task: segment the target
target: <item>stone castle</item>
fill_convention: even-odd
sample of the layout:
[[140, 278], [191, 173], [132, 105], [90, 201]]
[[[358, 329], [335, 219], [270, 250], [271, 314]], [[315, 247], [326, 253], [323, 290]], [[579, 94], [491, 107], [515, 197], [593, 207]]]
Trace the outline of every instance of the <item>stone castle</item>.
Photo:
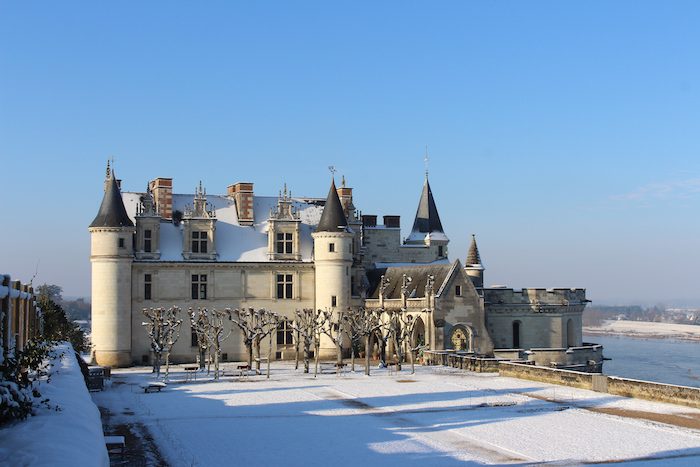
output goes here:
[[[541, 365], [598, 371], [603, 358], [600, 346], [582, 343], [582, 314], [587, 302], [584, 289], [514, 289], [503, 287], [484, 287], [484, 270], [474, 236], [464, 263], [448, 260], [449, 239], [442, 226], [427, 174], [410, 234], [402, 241], [399, 216], [385, 215], [380, 225], [376, 215], [360, 215], [353, 202], [353, 191], [343, 180], [339, 188], [332, 181], [327, 198], [293, 196], [286, 186], [275, 196], [256, 196], [253, 182], [240, 182], [228, 186], [225, 195], [208, 195], [200, 183], [193, 194], [174, 194], [172, 178], [157, 178], [149, 182], [145, 193], [123, 192], [113, 170], [108, 165], [102, 204], [90, 227], [92, 275], [92, 337], [95, 361], [100, 365], [125, 366], [150, 362], [150, 343], [142, 324], [142, 309], [151, 307], [266, 308], [292, 320], [296, 310], [305, 308], [339, 310], [361, 306], [409, 313], [416, 321], [411, 344], [422, 344], [433, 351], [450, 349], [481, 356], [494, 356], [516, 360], [531, 360]], [[196, 337], [186, 321], [170, 358], [176, 361], [194, 361], [197, 353]], [[273, 343], [273, 355], [279, 359], [293, 357], [292, 334], [282, 322]], [[245, 349], [240, 337], [235, 331], [224, 344], [224, 360], [244, 360]], [[334, 352], [331, 344], [320, 351]]]

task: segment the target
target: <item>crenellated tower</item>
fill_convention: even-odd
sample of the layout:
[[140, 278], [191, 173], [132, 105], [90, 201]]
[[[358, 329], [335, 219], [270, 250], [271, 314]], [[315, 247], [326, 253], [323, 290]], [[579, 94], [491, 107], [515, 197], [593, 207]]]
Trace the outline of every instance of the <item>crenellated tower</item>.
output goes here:
[[92, 291], [92, 339], [94, 355], [97, 364], [111, 366], [126, 366], [131, 364], [131, 268], [134, 256], [133, 243], [135, 228], [126, 211], [115, 175], [108, 162], [104, 190], [104, 196], [98, 214], [89, 226], [91, 237]]

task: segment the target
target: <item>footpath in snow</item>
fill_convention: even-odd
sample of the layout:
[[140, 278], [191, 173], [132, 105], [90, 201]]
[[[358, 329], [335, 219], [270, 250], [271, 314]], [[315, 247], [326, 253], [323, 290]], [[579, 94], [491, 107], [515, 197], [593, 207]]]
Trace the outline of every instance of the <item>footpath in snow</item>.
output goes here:
[[589, 391], [439, 367], [418, 367], [415, 375], [377, 370], [368, 378], [360, 372], [342, 374], [304, 375], [284, 363], [275, 363], [270, 380], [264, 376], [226, 377], [216, 382], [201, 374], [196, 382], [185, 382], [184, 372], [176, 368], [169, 386], [160, 393], [145, 393], [140, 385], [153, 377], [147, 367], [113, 371], [113, 385], [104, 392], [92, 394], [96, 403], [114, 414], [115, 422], [145, 425], [168, 464], [175, 466], [257, 465], [381, 466], [555, 463], [559, 465], [618, 462], [645, 465], [700, 465], [700, 410], [666, 404], [624, 398]]
[[49, 398], [49, 407], [39, 405], [36, 414], [23, 421], [18, 421], [5, 426], [0, 431], [0, 466], [109, 466], [109, 460], [98, 409], [92, 400], [86, 386], [72, 347], [65, 342], [52, 351], [50, 382], [42, 381], [38, 387], [43, 399]]

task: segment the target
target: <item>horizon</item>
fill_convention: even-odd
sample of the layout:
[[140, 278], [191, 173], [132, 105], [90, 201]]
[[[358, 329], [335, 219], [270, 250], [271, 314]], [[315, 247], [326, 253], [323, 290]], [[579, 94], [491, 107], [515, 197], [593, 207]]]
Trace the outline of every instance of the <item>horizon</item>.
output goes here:
[[423, 182], [427, 144], [431, 187], [449, 243], [449, 259], [464, 262], [471, 235], [475, 233], [485, 268], [485, 285], [503, 284], [513, 288], [582, 287], [594, 304], [700, 304], [694, 297], [696, 264], [700, 263], [700, 219], [693, 215], [700, 202], [700, 89], [693, 79], [699, 72], [700, 4], [675, 1], [672, 7], [652, 2], [523, 3], [451, 2], [429, 7], [420, 3], [294, 4], [165, 3], [100, 5], [80, 1], [69, 4], [4, 4], [0, 24], [0, 41], [13, 46], [0, 50], [0, 181], [0, 194], [12, 216], [0, 231], [0, 271], [23, 281], [45, 282], [60, 285], [67, 296], [90, 297], [89, 224], [99, 209], [106, 160], [113, 158], [125, 191], [142, 191], [149, 179], [172, 176], [176, 193], [190, 193], [200, 180], [212, 195], [239, 181], [253, 181], [257, 195], [274, 196], [285, 182], [295, 195], [325, 198], [332, 164], [354, 189], [355, 206], [366, 214], [401, 215], [403, 238], [409, 234]]

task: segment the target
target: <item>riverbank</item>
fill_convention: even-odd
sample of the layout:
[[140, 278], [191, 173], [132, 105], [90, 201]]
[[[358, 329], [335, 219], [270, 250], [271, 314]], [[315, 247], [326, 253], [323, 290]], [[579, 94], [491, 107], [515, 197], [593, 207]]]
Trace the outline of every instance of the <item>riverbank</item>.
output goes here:
[[700, 325], [690, 325], [636, 321], [618, 320], [610, 321], [605, 321], [601, 326], [587, 326], [583, 328], [584, 334], [610, 336], [621, 336], [648, 339], [673, 339], [691, 341], [700, 341]]

